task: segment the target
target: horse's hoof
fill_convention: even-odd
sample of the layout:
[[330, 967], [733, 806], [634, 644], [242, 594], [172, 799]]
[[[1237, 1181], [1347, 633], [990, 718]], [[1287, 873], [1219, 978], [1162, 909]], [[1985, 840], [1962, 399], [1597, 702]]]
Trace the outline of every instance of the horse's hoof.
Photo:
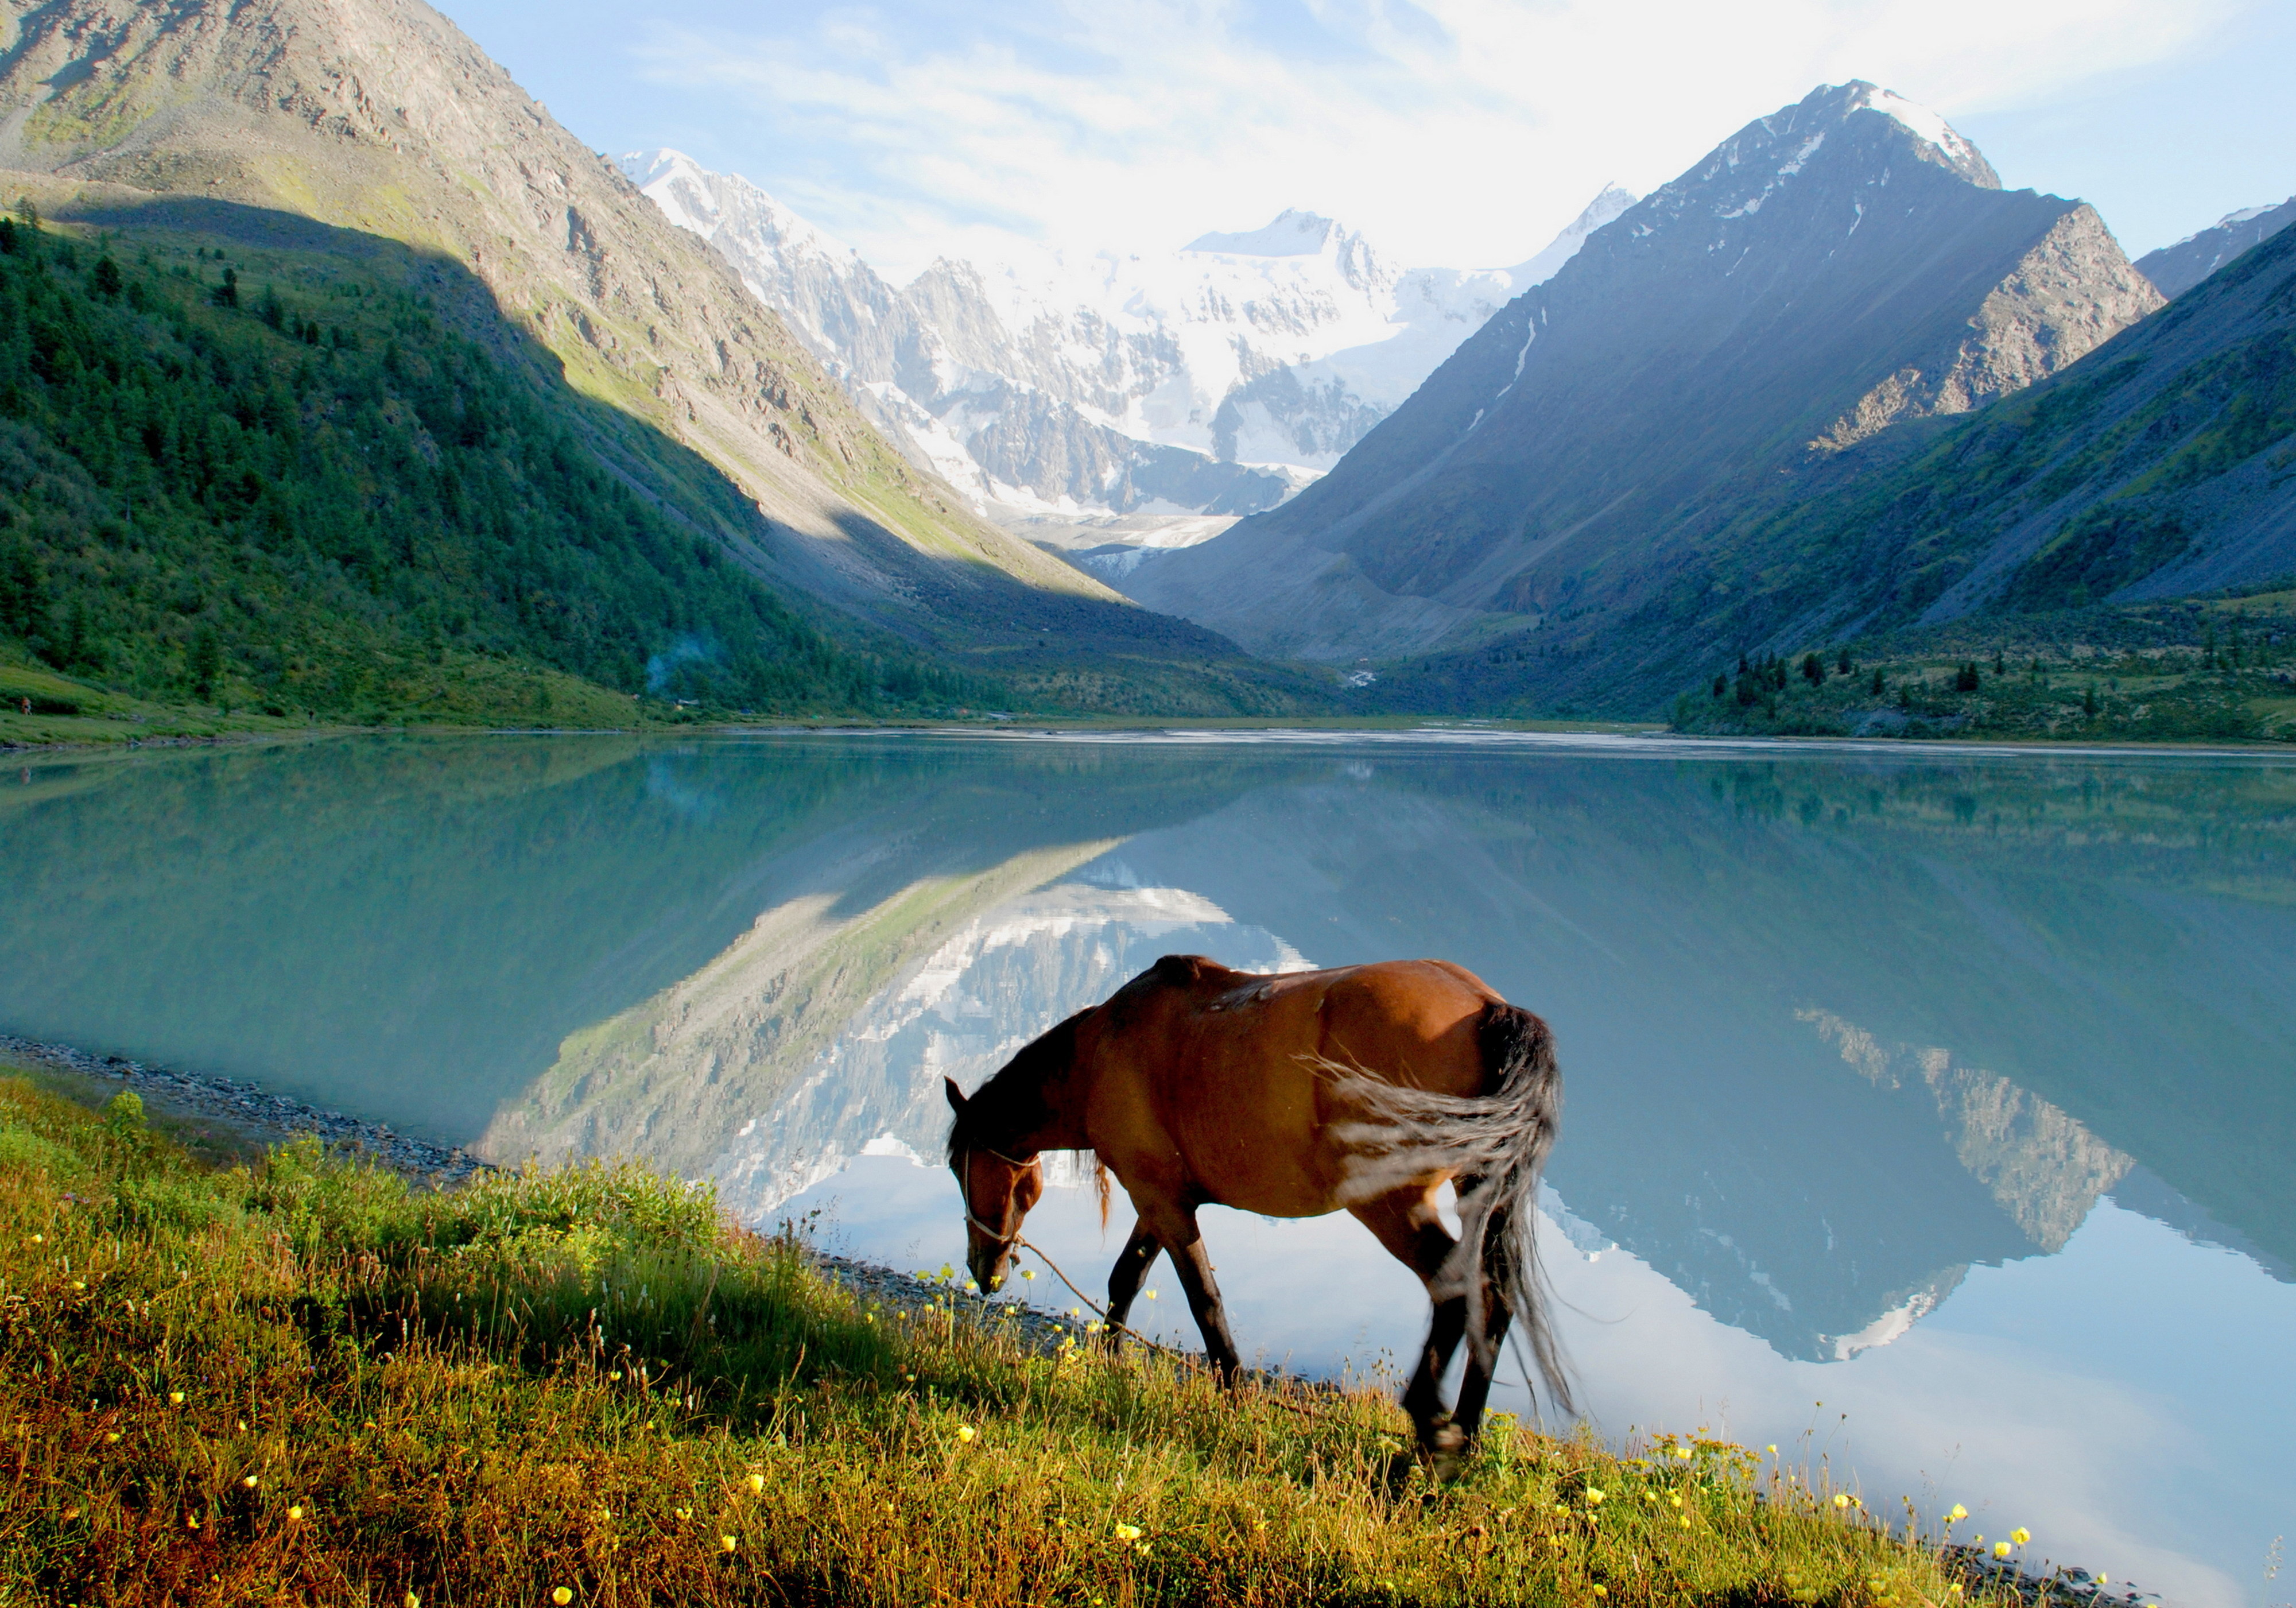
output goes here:
[[1465, 1433], [1457, 1424], [1447, 1421], [1436, 1426], [1423, 1440], [1424, 1458], [1431, 1471], [1439, 1481], [1448, 1483], [1457, 1477], [1465, 1462], [1468, 1442]]

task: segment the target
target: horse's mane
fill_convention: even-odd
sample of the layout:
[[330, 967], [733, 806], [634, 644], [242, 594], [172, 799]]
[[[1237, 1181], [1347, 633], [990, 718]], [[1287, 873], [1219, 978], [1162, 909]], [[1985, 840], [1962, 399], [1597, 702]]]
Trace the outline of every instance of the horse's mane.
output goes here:
[[[956, 1112], [947, 1139], [947, 1161], [955, 1166], [964, 1152], [973, 1149], [1007, 1151], [1019, 1137], [1045, 1128], [1054, 1114], [1045, 1092], [1046, 1084], [1068, 1072], [1075, 1054], [1077, 1028], [1088, 1011], [1071, 1015], [1023, 1047]], [[1110, 1185], [1106, 1167], [1093, 1152], [1079, 1153], [1090, 1158], [1103, 1228], [1110, 1210]]]
[[1079, 1013], [1061, 1022], [1023, 1047], [956, 1112], [949, 1134], [947, 1153], [953, 1164], [967, 1148], [1006, 1150], [1020, 1137], [1044, 1127], [1054, 1115], [1045, 1093], [1046, 1083], [1067, 1071], [1074, 1054], [1077, 1026], [1086, 1013]]

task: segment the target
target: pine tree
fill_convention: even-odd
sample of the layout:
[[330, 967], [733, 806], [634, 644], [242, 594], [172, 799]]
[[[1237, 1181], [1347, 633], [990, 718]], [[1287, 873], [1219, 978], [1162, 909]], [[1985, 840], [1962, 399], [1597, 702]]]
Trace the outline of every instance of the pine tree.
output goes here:
[[191, 648], [189, 668], [195, 692], [202, 699], [211, 699], [223, 666], [223, 657], [219, 635], [211, 624], [201, 626], [194, 635]]

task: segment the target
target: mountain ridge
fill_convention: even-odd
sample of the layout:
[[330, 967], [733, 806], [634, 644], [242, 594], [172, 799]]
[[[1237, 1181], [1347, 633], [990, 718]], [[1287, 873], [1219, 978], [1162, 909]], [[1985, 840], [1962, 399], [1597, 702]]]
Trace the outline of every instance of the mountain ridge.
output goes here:
[[1265, 653], [1327, 660], [1394, 658], [1529, 636], [1543, 657], [1589, 628], [1571, 622], [1633, 608], [1661, 588], [1683, 554], [1794, 465], [1857, 445], [1895, 420], [1964, 410], [2060, 368], [2160, 303], [2086, 204], [2001, 188], [1983, 157], [1939, 119], [1867, 83], [1822, 88], [1736, 133], [1680, 176], [1598, 230], [1554, 277], [1512, 301], [1312, 488], [1200, 546], [1150, 557], [1123, 579], [1136, 599], [1205, 623]]
[[2296, 222], [2296, 196], [2278, 204], [2236, 209], [2210, 227], [2139, 258], [2135, 266], [2169, 298], [2177, 297], [2251, 248]]

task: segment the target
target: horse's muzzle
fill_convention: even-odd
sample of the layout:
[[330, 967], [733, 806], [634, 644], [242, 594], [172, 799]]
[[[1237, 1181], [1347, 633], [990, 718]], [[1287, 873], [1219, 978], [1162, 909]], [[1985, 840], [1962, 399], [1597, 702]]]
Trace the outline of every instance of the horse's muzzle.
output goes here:
[[974, 1281], [984, 1294], [993, 1293], [1000, 1289], [1010, 1271], [1013, 1248], [1011, 1243], [987, 1240], [976, 1235], [968, 1249], [967, 1267]]

